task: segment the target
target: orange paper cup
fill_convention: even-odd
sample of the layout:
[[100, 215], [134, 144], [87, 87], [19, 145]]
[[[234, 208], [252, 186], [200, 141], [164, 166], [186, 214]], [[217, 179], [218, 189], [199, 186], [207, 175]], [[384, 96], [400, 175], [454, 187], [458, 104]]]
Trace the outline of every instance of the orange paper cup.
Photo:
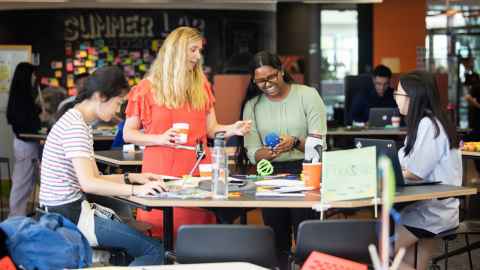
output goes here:
[[302, 172], [303, 176], [303, 180], [306, 187], [312, 187], [316, 189], [318, 189], [320, 186], [321, 179], [322, 163], [303, 163], [303, 170]]
[[199, 164], [199, 169], [200, 177], [212, 177], [212, 164]]

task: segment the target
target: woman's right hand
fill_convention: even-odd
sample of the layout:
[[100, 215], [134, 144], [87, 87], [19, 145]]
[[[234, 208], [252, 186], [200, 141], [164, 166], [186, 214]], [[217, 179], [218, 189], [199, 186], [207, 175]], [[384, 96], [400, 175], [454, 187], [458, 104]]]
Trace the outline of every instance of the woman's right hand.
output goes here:
[[259, 149], [258, 149], [255, 154], [255, 158], [258, 162], [259, 161], [262, 159], [272, 160], [276, 158], [278, 155], [278, 153], [267, 147], [263, 147]]
[[133, 188], [133, 195], [136, 196], [154, 195], [157, 194], [164, 192], [168, 189], [163, 181], [151, 181], [141, 185], [134, 185]]
[[171, 147], [175, 147], [175, 140], [178, 134], [177, 130], [174, 128], [170, 128], [162, 134], [160, 135], [158, 135], [157, 145], [167, 146]]

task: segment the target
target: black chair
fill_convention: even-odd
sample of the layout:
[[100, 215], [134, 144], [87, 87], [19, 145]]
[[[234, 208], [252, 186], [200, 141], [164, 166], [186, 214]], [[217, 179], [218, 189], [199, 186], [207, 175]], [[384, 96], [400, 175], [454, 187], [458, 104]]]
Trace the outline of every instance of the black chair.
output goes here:
[[301, 223], [298, 230], [297, 243], [292, 262], [296, 264], [302, 264], [308, 257], [312, 251], [316, 251], [362, 263], [371, 264], [370, 257], [368, 250], [368, 244], [378, 244], [377, 227], [378, 222], [375, 220], [328, 220], [324, 221], [318, 220], [309, 220]]
[[[471, 252], [473, 250], [480, 248], [480, 240], [474, 243], [470, 243], [469, 235], [480, 235], [480, 221], [468, 220], [461, 222], [457, 228], [440, 234], [435, 237], [443, 240], [444, 248], [444, 254], [437, 256], [432, 259], [432, 264], [435, 269], [440, 269], [437, 264], [439, 260], [444, 260], [444, 270], [448, 270], [448, 258], [454, 256], [462, 254], [466, 252], [468, 253], [469, 265], [471, 270], [473, 270], [473, 264]], [[464, 235], [465, 242], [465, 246], [454, 250], [449, 252], [449, 241], [453, 240], [460, 235]]]
[[[0, 164], [3, 163], [5, 163], [7, 167], [7, 170], [9, 185], [11, 189], [11, 183], [12, 179], [11, 178], [10, 163], [9, 158], [5, 157], [0, 157]], [[3, 220], [4, 218], [3, 209], [4, 211], [3, 195], [6, 195], [4, 194], [3, 193], [3, 185], [1, 181], [0, 183], [0, 220]], [[1, 166], [0, 169], [0, 177], [2, 177], [1, 170]], [[9, 192], [9, 190], [6, 191]], [[9, 197], [8, 195], [7, 198]]]
[[249, 262], [267, 268], [273, 269], [277, 266], [277, 261], [275, 253], [274, 234], [271, 228], [266, 227], [243, 225], [185, 225], [180, 227], [177, 237], [175, 250], [176, 258], [176, 262], [181, 264], [196, 263], [231, 262]]

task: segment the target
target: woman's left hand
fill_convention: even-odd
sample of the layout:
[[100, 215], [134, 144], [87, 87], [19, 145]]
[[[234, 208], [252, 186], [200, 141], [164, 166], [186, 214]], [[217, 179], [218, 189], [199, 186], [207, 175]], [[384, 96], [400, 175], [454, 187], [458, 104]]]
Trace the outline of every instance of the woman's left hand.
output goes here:
[[152, 181], [163, 181], [163, 180], [162, 176], [152, 173], [140, 173], [142, 174], [136, 173], [129, 173], [128, 175], [132, 183], [136, 183], [143, 184]]
[[251, 120], [246, 120], [244, 121], [238, 121], [231, 125], [231, 135], [234, 135], [243, 136], [251, 131]]
[[280, 136], [280, 143], [277, 144], [273, 149], [274, 152], [279, 153], [287, 152], [289, 151], [293, 148], [295, 141], [294, 137], [293, 137], [289, 135], [284, 135]]

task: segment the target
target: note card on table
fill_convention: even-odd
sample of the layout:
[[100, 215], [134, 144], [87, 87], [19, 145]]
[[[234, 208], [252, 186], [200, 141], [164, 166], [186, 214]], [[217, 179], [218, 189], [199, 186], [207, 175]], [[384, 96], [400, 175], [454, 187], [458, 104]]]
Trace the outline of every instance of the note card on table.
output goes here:
[[377, 190], [376, 150], [374, 146], [364, 148], [325, 152], [323, 153], [323, 167], [321, 189], [321, 200], [326, 203], [336, 201], [359, 199], [366, 198], [373, 198]]

